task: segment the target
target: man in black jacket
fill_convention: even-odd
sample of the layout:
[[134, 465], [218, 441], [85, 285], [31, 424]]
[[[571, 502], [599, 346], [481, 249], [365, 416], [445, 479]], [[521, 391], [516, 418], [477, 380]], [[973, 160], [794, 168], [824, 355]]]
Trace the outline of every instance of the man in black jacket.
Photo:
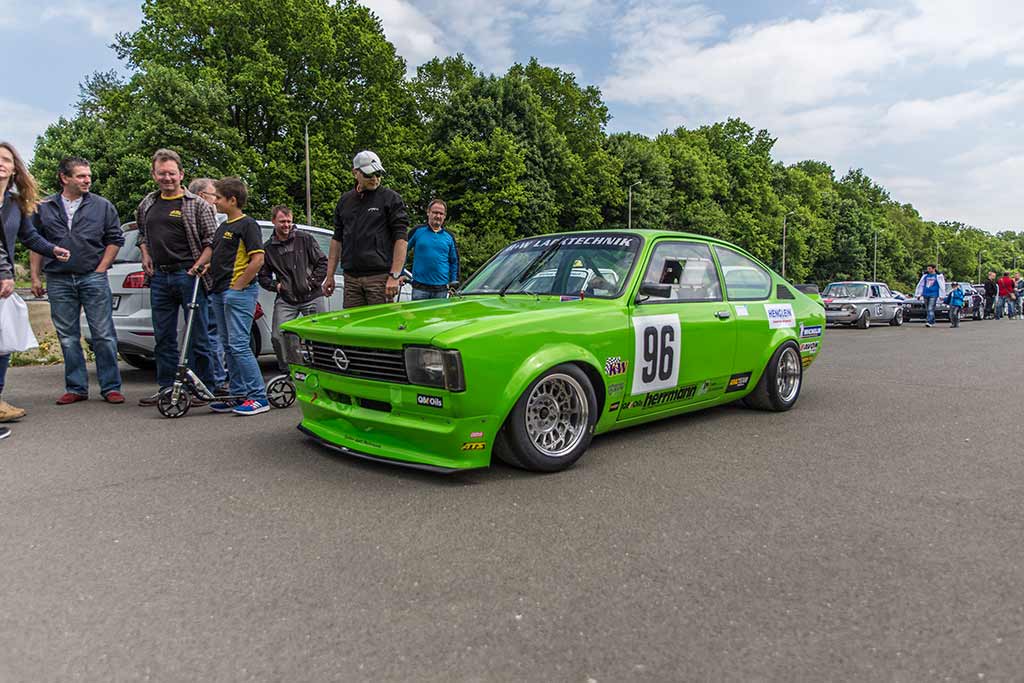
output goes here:
[[63, 190], [42, 200], [34, 217], [35, 227], [46, 239], [71, 251], [72, 257], [64, 262], [37, 254], [31, 255], [31, 269], [34, 291], [40, 291], [40, 269], [46, 272], [51, 318], [59, 337], [65, 364], [65, 392], [55, 401], [60, 406], [88, 399], [88, 374], [81, 342], [80, 315], [84, 311], [91, 333], [91, 346], [94, 351], [101, 394], [108, 403], [124, 404], [117, 358], [117, 340], [113, 320], [112, 296], [106, 272], [125, 241], [117, 211], [109, 201], [91, 192], [91, 171], [89, 162], [82, 157], [67, 157], [59, 164], [58, 177]]
[[292, 210], [284, 205], [274, 206], [271, 212], [275, 232], [264, 245], [265, 259], [258, 276], [260, 286], [277, 294], [275, 301], [272, 322], [272, 342], [282, 374], [288, 372], [281, 335], [281, 324], [302, 316], [325, 312], [327, 308], [322, 293], [321, 284], [327, 275], [327, 258], [322, 252], [315, 238], [307, 232], [294, 229]]
[[331, 243], [326, 275], [322, 286], [324, 295], [330, 297], [335, 288], [334, 273], [339, 261], [344, 271], [344, 308], [392, 302], [399, 290], [402, 271], [406, 257], [409, 220], [402, 198], [394, 191], [380, 185], [384, 169], [378, 156], [371, 151], [362, 151], [353, 159], [353, 172], [356, 182], [356, 187], [342, 195], [334, 214], [335, 231]]
[[990, 271], [984, 285], [985, 307], [984, 318], [988, 319], [994, 317], [994, 305], [998, 292], [998, 287], [996, 279], [996, 272]]

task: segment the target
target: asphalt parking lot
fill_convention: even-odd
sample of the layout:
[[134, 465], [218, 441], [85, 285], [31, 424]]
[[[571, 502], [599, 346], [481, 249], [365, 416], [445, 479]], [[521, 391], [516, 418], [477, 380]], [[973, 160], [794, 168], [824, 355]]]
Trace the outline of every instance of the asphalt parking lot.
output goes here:
[[[1020, 680], [1024, 666], [1024, 456], [1021, 449], [1024, 321], [965, 322], [959, 330], [919, 325], [828, 330], [820, 359], [808, 372], [798, 406], [787, 414], [765, 414], [727, 406], [601, 437], [573, 470], [542, 477], [502, 467], [445, 477], [350, 460], [317, 447], [297, 432], [298, 407], [251, 419], [197, 411], [180, 420], [163, 420], [154, 409], [89, 402], [61, 408], [51, 403], [62, 390], [61, 368], [13, 368], [4, 397], [31, 411], [0, 448], [0, 681], [96, 680], [480, 681], [767, 680]], [[124, 367], [130, 403], [151, 388], [152, 374]]]

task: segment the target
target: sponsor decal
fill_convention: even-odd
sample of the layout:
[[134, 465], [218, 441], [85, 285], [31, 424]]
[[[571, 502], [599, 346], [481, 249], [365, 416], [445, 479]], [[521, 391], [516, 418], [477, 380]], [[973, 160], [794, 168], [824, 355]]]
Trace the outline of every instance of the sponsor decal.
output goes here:
[[614, 412], [618, 410], [620, 406], [620, 402], [615, 402], [611, 404], [609, 408], [609, 412]]
[[436, 408], [443, 408], [443, 399], [442, 397], [419, 394], [417, 396], [417, 405], [426, 406]]
[[472, 451], [483, 450], [487, 447], [485, 442], [464, 442], [461, 447], [461, 451]]
[[604, 367], [605, 369], [605, 374], [610, 377], [625, 374], [627, 370], [627, 362], [623, 360], [620, 356], [606, 358]]
[[638, 245], [640, 238], [612, 235], [598, 235], [585, 237], [569, 237], [541, 238], [521, 241], [508, 246], [505, 251], [510, 252], [531, 249], [541, 249], [560, 242], [562, 246], [601, 246], [625, 248], [632, 248]]
[[726, 387], [725, 393], [730, 393], [744, 390], [747, 386], [751, 377], [750, 371], [745, 373], [731, 375]]
[[614, 395], [620, 393], [624, 390], [624, 383], [616, 383], [608, 386], [608, 394]]
[[737, 317], [748, 317], [749, 313], [748, 309], [746, 305], [737, 305], [735, 308]]
[[646, 409], [659, 406], [664, 404], [691, 399], [696, 395], [697, 389], [697, 385], [686, 385], [688, 386], [678, 387], [664, 391], [648, 393], [642, 400], [635, 400], [628, 403], [625, 408], [642, 408]]
[[307, 377], [307, 374], [303, 372], [295, 372], [294, 375], [294, 379], [298, 381], [305, 381]]
[[579, 295], [561, 295], [559, 300], [562, 302], [566, 302], [583, 300], [583, 294]]
[[173, 210], [169, 212], [169, 216], [172, 217], [181, 217], [181, 214], [182, 215], [180, 210]]
[[796, 322], [791, 304], [764, 304], [765, 311], [767, 316], [770, 329], [792, 328], [796, 327]]
[[800, 350], [802, 354], [807, 354], [812, 355], [818, 352], [819, 345], [819, 341], [814, 341], [812, 342], [805, 342], [800, 345]]
[[814, 356], [802, 356], [801, 361], [803, 368], [806, 368], [810, 366], [814, 359]]
[[632, 380], [632, 393], [639, 394], [675, 387], [678, 383], [679, 363], [681, 355], [681, 337], [679, 316], [674, 314], [634, 317], [633, 321], [635, 336], [635, 362]]
[[816, 337], [821, 336], [822, 332], [822, 326], [819, 325], [815, 326], [808, 326], [800, 325], [800, 338], [805, 338]]
[[480, 438], [484, 436], [484, 433], [481, 431], [476, 431], [478, 432], [473, 432], [470, 434], [470, 438]]

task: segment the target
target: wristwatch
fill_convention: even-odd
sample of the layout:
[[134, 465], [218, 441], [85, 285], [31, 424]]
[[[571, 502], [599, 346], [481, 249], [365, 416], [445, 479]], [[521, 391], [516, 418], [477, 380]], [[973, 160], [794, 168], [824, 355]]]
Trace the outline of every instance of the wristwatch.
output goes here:
[[397, 280], [401, 278], [402, 274], [401, 272], [393, 273], [395, 272], [389, 272], [389, 276], [392, 278]]

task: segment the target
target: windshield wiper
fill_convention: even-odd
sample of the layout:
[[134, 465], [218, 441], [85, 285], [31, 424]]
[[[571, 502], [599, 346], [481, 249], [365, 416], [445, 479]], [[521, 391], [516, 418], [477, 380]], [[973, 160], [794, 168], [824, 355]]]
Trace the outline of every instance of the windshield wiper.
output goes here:
[[540, 267], [546, 258], [560, 246], [561, 239], [557, 240], [546, 248], [520, 272], [517, 276], [513, 278], [499, 290], [499, 296], [504, 296], [509, 288], [514, 283], [519, 282], [532, 276]]

